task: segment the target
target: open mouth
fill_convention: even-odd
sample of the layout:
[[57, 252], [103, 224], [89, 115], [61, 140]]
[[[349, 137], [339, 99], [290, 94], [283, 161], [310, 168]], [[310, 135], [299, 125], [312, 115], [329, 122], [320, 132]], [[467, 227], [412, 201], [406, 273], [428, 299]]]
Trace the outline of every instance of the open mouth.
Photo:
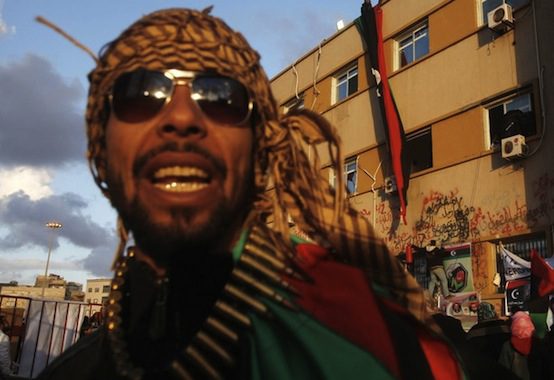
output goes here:
[[211, 176], [205, 171], [195, 166], [172, 166], [168, 167], [163, 167], [156, 170], [153, 175], [152, 182], [154, 186], [162, 190], [172, 192], [193, 192], [205, 188], [210, 184]]

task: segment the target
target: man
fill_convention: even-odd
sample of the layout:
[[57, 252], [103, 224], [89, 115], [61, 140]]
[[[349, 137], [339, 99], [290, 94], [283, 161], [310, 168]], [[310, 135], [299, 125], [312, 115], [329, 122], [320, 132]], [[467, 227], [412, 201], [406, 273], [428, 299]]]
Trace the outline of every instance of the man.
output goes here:
[[449, 255], [445, 250], [437, 247], [435, 240], [431, 240], [429, 244], [425, 247], [426, 253], [427, 264], [430, 275], [430, 281], [428, 286], [428, 290], [431, 297], [433, 297], [436, 286], [440, 285], [441, 292], [442, 296], [446, 298], [450, 297], [450, 292], [448, 286], [448, 282], [445, 270], [444, 271], [443, 258]]
[[[340, 379], [377, 378], [460, 379], [463, 375], [455, 356], [426, 312], [423, 292], [374, 234], [369, 224], [346, 204], [342, 191], [333, 192], [303, 151], [301, 146], [328, 142], [340, 190], [343, 186], [339, 146], [332, 127], [321, 117], [308, 111], [280, 117], [258, 55], [240, 35], [206, 10], [170, 9], [147, 15], [128, 28], [102, 52], [92, 73], [87, 109], [88, 152], [94, 179], [118, 212], [121, 239], [104, 328], [76, 344], [42, 373], [41, 379], [162, 379], [171, 377], [185, 379]], [[288, 235], [289, 215], [317, 245]], [[128, 231], [136, 244], [125, 252]], [[267, 192], [270, 179], [274, 188]]]

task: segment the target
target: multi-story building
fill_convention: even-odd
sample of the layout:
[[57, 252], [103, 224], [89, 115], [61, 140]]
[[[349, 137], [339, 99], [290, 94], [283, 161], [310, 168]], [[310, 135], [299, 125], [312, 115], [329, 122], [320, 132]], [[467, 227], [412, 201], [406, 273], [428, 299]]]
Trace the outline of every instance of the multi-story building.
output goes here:
[[60, 276], [56, 274], [50, 273], [46, 278], [44, 275], [40, 275], [36, 276], [35, 283], [35, 287], [36, 287], [43, 288], [41, 287], [50, 288], [65, 288], [66, 284], [66, 282], [63, 277]]
[[[494, 261], [494, 249], [500, 241], [526, 259], [533, 247], [543, 256], [551, 256], [554, 214], [554, 134], [548, 132], [554, 127], [554, 81], [551, 77], [554, 66], [554, 54], [548, 39], [554, 31], [554, 3], [550, 0], [486, 0], [381, 0], [383, 49], [389, 82], [405, 132], [411, 172], [407, 194], [407, 224], [401, 222], [398, 199], [391, 177], [393, 173], [386, 143], [386, 128], [383, 124], [370, 63], [361, 34], [354, 22], [346, 26], [307, 53], [272, 79], [272, 88], [283, 112], [296, 107], [310, 108], [323, 115], [336, 126], [343, 145], [346, 190], [351, 204], [372, 223], [393, 253], [400, 254], [409, 245], [423, 246], [433, 239], [443, 246], [471, 242], [475, 260], [479, 260], [479, 252], [490, 258], [474, 268], [484, 271], [473, 275], [482, 283], [475, 288], [489, 291], [495, 269], [487, 268], [486, 262]], [[333, 184], [334, 174], [327, 168], [329, 161], [323, 149], [320, 153], [323, 174]]]
[[111, 279], [100, 278], [98, 279], [88, 279], [86, 286], [84, 300], [88, 303], [98, 304], [102, 304], [108, 300], [109, 292], [110, 294]]

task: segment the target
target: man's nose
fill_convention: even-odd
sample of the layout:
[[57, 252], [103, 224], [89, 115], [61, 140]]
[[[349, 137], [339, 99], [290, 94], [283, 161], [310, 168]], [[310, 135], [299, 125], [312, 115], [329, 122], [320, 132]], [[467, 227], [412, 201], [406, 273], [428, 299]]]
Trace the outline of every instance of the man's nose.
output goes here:
[[158, 127], [158, 132], [161, 136], [166, 138], [170, 137], [199, 138], [206, 136], [206, 122], [205, 117], [197, 104], [191, 99], [189, 86], [184, 85], [176, 86], [169, 102], [162, 110], [163, 114]]

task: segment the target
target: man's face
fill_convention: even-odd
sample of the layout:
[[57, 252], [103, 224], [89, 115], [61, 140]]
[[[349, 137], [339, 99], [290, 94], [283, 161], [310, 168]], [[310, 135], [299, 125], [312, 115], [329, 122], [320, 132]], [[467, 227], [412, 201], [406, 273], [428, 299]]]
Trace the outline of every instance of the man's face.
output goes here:
[[119, 120], [112, 111], [106, 127], [107, 179], [112, 203], [132, 231], [138, 246], [150, 254], [155, 250], [182, 251], [185, 246], [224, 249], [213, 244], [224, 241], [227, 245], [240, 227], [249, 208], [253, 186], [253, 133], [248, 119], [243, 125], [231, 125], [209, 119], [191, 98], [189, 86], [177, 85], [171, 100], [153, 118], [137, 123], [129, 123]]

